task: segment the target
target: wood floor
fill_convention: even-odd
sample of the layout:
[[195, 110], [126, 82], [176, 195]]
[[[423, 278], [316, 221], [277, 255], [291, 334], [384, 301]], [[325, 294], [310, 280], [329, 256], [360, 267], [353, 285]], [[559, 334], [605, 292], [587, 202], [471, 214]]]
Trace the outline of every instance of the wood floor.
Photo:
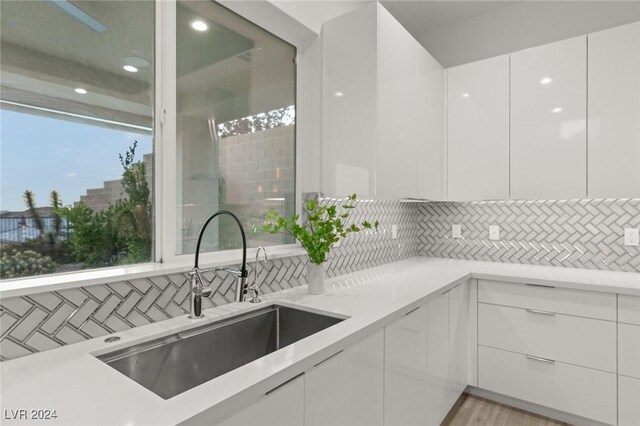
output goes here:
[[465, 394], [458, 400], [457, 407], [452, 410], [442, 424], [444, 426], [533, 426], [568, 425], [568, 424], [511, 407], [471, 395]]

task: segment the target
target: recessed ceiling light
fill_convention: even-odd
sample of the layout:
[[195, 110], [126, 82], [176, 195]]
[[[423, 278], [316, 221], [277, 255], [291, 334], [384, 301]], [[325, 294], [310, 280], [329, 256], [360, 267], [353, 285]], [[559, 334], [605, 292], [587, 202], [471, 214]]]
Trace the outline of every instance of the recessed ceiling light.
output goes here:
[[464, 93], [460, 96], [462, 96], [462, 98], [466, 98], [470, 97], [470, 94], [468, 93]]
[[149, 61], [140, 57], [133, 56], [131, 57], [125, 57], [123, 62], [125, 65], [129, 65], [139, 69], [147, 67], [151, 64], [150, 63]]
[[552, 79], [548, 77], [545, 77], [540, 80], [540, 84], [544, 85], [548, 84], [552, 82]]
[[334, 93], [335, 98], [336, 97], [343, 97], [344, 95], [344, 93], [342, 92], [338, 92], [340, 91]]
[[123, 68], [124, 70], [129, 72], [134, 73], [138, 72], [138, 68], [132, 65], [124, 65]]
[[552, 112], [555, 113], [559, 113], [563, 111], [563, 109], [559, 107], [555, 107], [557, 108], [552, 109]]
[[197, 31], [202, 32], [206, 31], [210, 28], [209, 27], [204, 21], [200, 20], [195, 20], [190, 23], [191, 28]]
[[87, 94], [87, 90], [86, 90], [82, 88], [78, 88], [74, 89], [75, 92], [79, 94]]

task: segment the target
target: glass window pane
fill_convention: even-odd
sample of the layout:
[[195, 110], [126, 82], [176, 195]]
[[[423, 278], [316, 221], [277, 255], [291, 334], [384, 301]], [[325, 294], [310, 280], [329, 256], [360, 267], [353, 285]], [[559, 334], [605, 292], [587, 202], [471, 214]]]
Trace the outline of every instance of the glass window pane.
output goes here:
[[147, 0], [128, 2], [95, 0], [91, 1], [0, 1], [0, 110], [1, 162], [0, 235], [2, 246], [2, 279], [130, 263], [152, 261], [152, 217], [150, 186], [152, 181], [154, 64], [154, 2]]
[[[267, 210], [273, 208], [288, 216], [295, 212], [295, 47], [214, 2], [179, 1], [177, 5], [177, 224], [177, 255], [194, 253], [196, 239], [201, 225], [208, 216], [221, 209], [229, 210], [239, 216], [245, 228], [249, 247], [293, 243], [292, 239], [283, 235], [267, 235], [256, 232], [256, 226], [262, 221]], [[241, 248], [239, 232], [228, 217], [222, 217], [220, 222], [210, 223], [202, 248], [203, 252]]]

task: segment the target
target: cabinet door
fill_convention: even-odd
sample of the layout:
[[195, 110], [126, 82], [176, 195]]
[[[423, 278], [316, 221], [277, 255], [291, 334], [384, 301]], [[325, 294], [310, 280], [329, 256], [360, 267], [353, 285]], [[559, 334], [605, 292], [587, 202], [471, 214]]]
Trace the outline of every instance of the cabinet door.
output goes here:
[[264, 396], [248, 407], [220, 424], [220, 426], [298, 426], [303, 424], [304, 415], [303, 410], [304, 380], [304, 376], [300, 376]]
[[588, 198], [631, 198], [640, 197], [640, 121], [640, 22], [631, 24], [588, 35], [588, 147], [589, 151], [588, 162]]
[[447, 94], [448, 200], [455, 201], [466, 201], [509, 198], [509, 55], [489, 59], [447, 69]]
[[640, 425], [640, 379], [631, 378], [620, 375], [618, 378], [618, 422], [619, 426], [635, 426]]
[[378, 47], [378, 117], [377, 174], [377, 196], [389, 198], [401, 198], [416, 197], [416, 151], [417, 141], [420, 135], [418, 131], [418, 118], [419, 104], [425, 100], [417, 91], [417, 55], [418, 43], [404, 27], [383, 7], [379, 4]]
[[586, 35], [511, 54], [511, 199], [564, 199], [585, 198], [587, 185], [586, 106]]
[[428, 334], [427, 363], [427, 426], [440, 425], [450, 409], [451, 392], [449, 378], [449, 293], [445, 294], [434, 299], [427, 304], [428, 318], [427, 330]]
[[467, 347], [468, 335], [467, 331], [468, 321], [468, 304], [469, 292], [467, 284], [460, 284], [448, 293], [449, 299], [449, 372], [448, 379], [450, 392], [449, 401], [450, 407], [454, 404], [467, 386]]
[[389, 426], [396, 425], [424, 425], [427, 421], [426, 405], [427, 397], [427, 307], [421, 307], [385, 328], [385, 341], [384, 424]]
[[445, 200], [445, 166], [444, 121], [445, 81], [443, 68], [420, 44], [417, 50], [418, 80], [415, 92], [423, 98], [418, 104], [418, 118], [415, 125], [419, 125], [416, 153], [417, 198], [432, 200]]
[[377, 120], [377, 4], [373, 3], [348, 14], [326, 22], [323, 26], [322, 34], [323, 68], [323, 164], [322, 181], [325, 195], [342, 196], [356, 192], [360, 197], [375, 196]]
[[383, 424], [383, 390], [384, 368], [383, 360], [384, 344], [384, 331], [381, 330], [350, 348], [326, 360], [305, 374], [305, 390], [304, 395], [305, 405], [305, 426], [348, 425], [374, 426]]

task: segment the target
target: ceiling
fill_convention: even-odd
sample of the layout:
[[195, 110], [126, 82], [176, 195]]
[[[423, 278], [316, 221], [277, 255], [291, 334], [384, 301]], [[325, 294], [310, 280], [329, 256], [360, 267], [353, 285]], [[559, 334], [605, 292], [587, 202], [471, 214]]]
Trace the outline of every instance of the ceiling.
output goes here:
[[617, 1], [613, 0], [566, 1], [472, 1], [382, 0], [382, 4], [445, 68], [516, 51], [613, 27], [640, 20], [640, 0]]
[[425, 1], [385, 0], [381, 2], [389, 12], [414, 34], [420, 34], [436, 28], [450, 25], [496, 11], [496, 10], [507, 7], [519, 2], [516, 1]]

